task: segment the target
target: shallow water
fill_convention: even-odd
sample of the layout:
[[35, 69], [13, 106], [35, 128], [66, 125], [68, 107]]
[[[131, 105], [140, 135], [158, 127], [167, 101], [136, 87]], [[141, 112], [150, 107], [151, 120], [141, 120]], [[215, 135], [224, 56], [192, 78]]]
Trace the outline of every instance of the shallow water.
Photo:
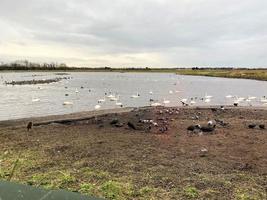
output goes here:
[[[10, 73], [0, 73], [0, 120], [4, 120], [28, 117], [52, 115], [94, 110], [98, 103], [101, 107], [100, 109], [115, 108], [120, 106], [115, 105], [115, 101], [110, 101], [107, 97], [105, 102], [99, 104], [97, 101], [104, 98], [105, 94], [119, 95], [118, 101], [122, 103], [124, 107], [132, 107], [147, 106], [151, 104], [150, 99], [152, 99], [156, 102], [162, 103], [164, 99], [170, 101], [169, 106], [181, 106], [180, 99], [187, 98], [189, 103], [192, 96], [197, 105], [225, 105], [232, 104], [236, 99], [228, 99], [224, 97], [227, 95], [233, 95], [246, 98], [253, 96], [258, 97], [250, 102], [244, 101], [239, 102], [240, 105], [247, 106], [251, 105], [255, 106], [264, 105], [260, 100], [265, 94], [267, 97], [267, 82], [261, 81], [238, 79], [233, 79], [206, 77], [186, 76], [164, 73], [116, 73], [94, 72], [72, 72], [67, 75], [57, 75], [53, 72], [14, 72]], [[39, 79], [48, 79], [58, 77], [67, 77], [71, 77], [71, 79], [49, 84], [29, 85], [17, 85], [13, 86], [4, 84], [4, 81], [13, 81]], [[211, 95], [210, 102], [204, 103], [205, 95]], [[74, 105], [63, 105], [64, 101], [72, 102]], [[136, 95], [137, 93], [141, 96], [137, 98], [131, 98], [132, 95]], [[154, 94], [149, 94], [151, 90]], [[85, 87], [82, 90], [81, 86]]]

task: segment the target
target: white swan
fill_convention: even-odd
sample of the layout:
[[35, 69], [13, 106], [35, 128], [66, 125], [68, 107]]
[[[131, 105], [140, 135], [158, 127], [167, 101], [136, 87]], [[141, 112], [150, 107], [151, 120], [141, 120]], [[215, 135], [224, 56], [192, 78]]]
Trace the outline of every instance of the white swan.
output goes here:
[[137, 93], [136, 95], [132, 95], [131, 98], [139, 98], [141, 96]]
[[213, 97], [214, 96], [208, 95], [206, 93], [205, 98], [205, 99], [209, 99]]
[[98, 102], [98, 103], [102, 103], [106, 101], [105, 96], [103, 99], [99, 99]]
[[119, 103], [117, 99], [115, 105], [120, 106], [122, 107], [123, 105], [120, 101]]
[[165, 105], [170, 103], [170, 100], [168, 100], [164, 99], [163, 101], [163, 105], [164, 103]]
[[115, 96], [111, 94], [106, 97], [110, 98], [114, 98]]
[[32, 102], [39, 102], [41, 100], [38, 98], [34, 98], [33, 97]]
[[95, 107], [95, 111], [96, 110], [100, 109], [102, 107], [99, 105], [95, 105], [94, 109]]
[[210, 98], [206, 98], [204, 102], [207, 103], [208, 103], [212, 100]]
[[197, 103], [193, 100], [191, 101], [190, 102], [191, 105], [193, 105]]
[[66, 101], [62, 103], [64, 104], [62, 105], [73, 105], [73, 102]]
[[254, 100], [258, 97], [253, 96], [249, 96], [248, 99], [250, 100]]
[[149, 104], [154, 107], [157, 106], [161, 106], [161, 103], [156, 102]]

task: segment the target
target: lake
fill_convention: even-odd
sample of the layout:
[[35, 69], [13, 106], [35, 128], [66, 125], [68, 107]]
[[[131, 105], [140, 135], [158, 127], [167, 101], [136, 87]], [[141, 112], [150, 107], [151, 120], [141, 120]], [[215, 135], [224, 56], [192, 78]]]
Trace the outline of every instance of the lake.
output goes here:
[[[158, 103], [168, 106], [181, 106], [181, 99], [192, 106], [211, 105], [231, 105], [235, 102], [243, 106], [263, 106], [267, 101], [264, 97], [267, 93], [267, 82], [261, 81], [238, 79], [215, 78], [211, 77], [187, 76], [164, 73], [127, 73], [93, 72], [68, 72], [68, 75], [58, 75], [54, 72], [2, 72], [0, 79], [0, 120], [4, 120], [40, 116], [63, 114], [97, 109], [120, 108], [120, 103], [125, 107], [133, 107], [148, 106], [152, 103]], [[4, 81], [11, 81], [49, 79], [58, 77], [70, 77], [55, 83], [30, 85], [6, 85]], [[98, 102], [101, 98], [104, 102]]]

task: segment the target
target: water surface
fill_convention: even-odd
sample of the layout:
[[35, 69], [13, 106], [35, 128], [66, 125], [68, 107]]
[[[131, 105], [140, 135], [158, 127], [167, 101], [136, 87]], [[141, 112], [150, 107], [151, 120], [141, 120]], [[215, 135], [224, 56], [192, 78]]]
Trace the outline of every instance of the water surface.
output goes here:
[[[126, 73], [92, 72], [72, 72], [67, 75], [57, 75], [53, 72], [11, 72], [6, 73], [1, 73], [0, 84], [0, 120], [4, 120], [28, 117], [52, 115], [94, 110], [96, 105], [101, 105], [100, 109], [115, 108], [119, 108], [115, 101], [110, 101], [107, 97], [104, 103], [98, 103], [98, 100], [104, 98], [105, 94], [119, 96], [118, 102], [122, 103], [124, 107], [132, 107], [147, 106], [151, 104], [150, 98], [157, 102], [162, 103], [165, 99], [171, 102], [166, 106], [181, 106], [180, 100], [186, 98], [189, 104], [192, 99], [197, 103], [193, 105], [221, 105], [232, 104], [236, 99], [228, 99], [224, 97], [230, 95], [247, 98], [253, 96], [258, 98], [249, 102], [245, 100], [239, 103], [246, 106], [256, 106], [264, 104], [260, 100], [263, 96], [267, 95], [267, 82], [261, 81], [238, 79], [232, 79], [208, 77], [188, 76], [164, 73]], [[4, 81], [13, 81], [39, 79], [48, 79], [65, 76], [71, 77], [71, 79], [49, 84], [29, 85], [5, 85]], [[213, 96], [208, 103], [205, 103], [205, 96]], [[73, 105], [62, 105], [65, 101], [73, 103]], [[130, 96], [140, 94], [140, 98], [132, 98]]]

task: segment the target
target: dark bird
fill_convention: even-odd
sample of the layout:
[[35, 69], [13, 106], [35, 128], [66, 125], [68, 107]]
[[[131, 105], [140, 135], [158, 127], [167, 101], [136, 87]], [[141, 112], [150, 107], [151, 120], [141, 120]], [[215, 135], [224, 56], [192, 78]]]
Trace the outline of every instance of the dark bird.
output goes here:
[[265, 125], [264, 124], [260, 124], [259, 127], [261, 129], [265, 129]]
[[215, 108], [211, 108], [212, 113], [213, 112], [216, 112], [218, 110]]
[[31, 128], [32, 130], [33, 123], [31, 122], [29, 122], [27, 126], [27, 127], [28, 132]]
[[127, 123], [127, 124], [129, 128], [136, 130], [136, 128], [134, 124], [130, 122]]
[[211, 132], [215, 130], [215, 126], [203, 126], [199, 129], [203, 132]]
[[250, 124], [249, 123], [248, 128], [252, 129], [256, 127], [256, 124]]
[[236, 108], [238, 105], [238, 103], [236, 102], [233, 104]]
[[191, 125], [186, 129], [189, 131], [193, 131], [197, 129], [201, 129], [200, 125]]

